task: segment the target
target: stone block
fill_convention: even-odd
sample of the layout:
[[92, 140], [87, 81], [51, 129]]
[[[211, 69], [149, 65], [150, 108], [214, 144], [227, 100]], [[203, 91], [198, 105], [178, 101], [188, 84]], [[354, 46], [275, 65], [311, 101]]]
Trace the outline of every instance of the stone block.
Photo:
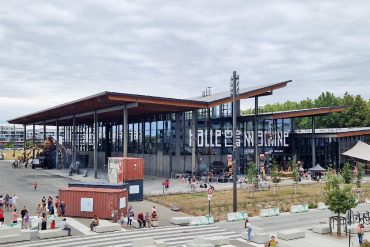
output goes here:
[[290, 240], [300, 238], [304, 238], [305, 236], [305, 232], [300, 230], [292, 229], [293, 230], [289, 230], [281, 231], [277, 232], [277, 237], [284, 240]]
[[227, 245], [231, 242], [230, 241], [229, 237], [225, 236], [204, 236], [203, 238], [208, 242], [214, 245], [214, 246], [218, 246]]
[[189, 225], [190, 221], [191, 221], [192, 217], [171, 217], [170, 223], [171, 222], [172, 224], [179, 225]]
[[101, 233], [107, 232], [120, 231], [121, 229], [121, 225], [117, 223], [113, 223], [107, 222], [102, 223], [102, 220], [97, 227], [96, 225], [93, 229], [94, 232]]
[[317, 225], [312, 228], [314, 233], [325, 234], [326, 234], [330, 233], [330, 229], [328, 225], [324, 225], [325, 224], [321, 225]]
[[38, 231], [38, 238], [40, 239], [44, 239], [55, 238], [68, 236], [68, 231], [60, 229], [55, 229], [51, 230], [42, 230]]

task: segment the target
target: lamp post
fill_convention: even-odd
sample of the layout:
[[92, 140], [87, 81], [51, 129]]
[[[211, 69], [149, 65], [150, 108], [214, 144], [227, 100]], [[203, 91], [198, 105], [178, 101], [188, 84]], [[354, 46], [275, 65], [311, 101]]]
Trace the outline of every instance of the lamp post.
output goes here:
[[[349, 211], [348, 209], [346, 216], [347, 223], [350, 227], [352, 223], [364, 224], [365, 225], [370, 225], [370, 212], [368, 211], [364, 212], [366, 213], [361, 213], [359, 212], [355, 213], [350, 209]], [[351, 237], [351, 229], [352, 228], [348, 229], [347, 230], [349, 234], [349, 241], [348, 246], [350, 247]]]
[[230, 89], [232, 100], [232, 109], [233, 137], [233, 147], [232, 156], [233, 170], [232, 168], [233, 174], [233, 212], [237, 212], [237, 174], [236, 153], [236, 146], [237, 144], [236, 139], [237, 119], [237, 115], [236, 100], [239, 94], [239, 75], [236, 74], [236, 71], [233, 71], [233, 75], [230, 80]]

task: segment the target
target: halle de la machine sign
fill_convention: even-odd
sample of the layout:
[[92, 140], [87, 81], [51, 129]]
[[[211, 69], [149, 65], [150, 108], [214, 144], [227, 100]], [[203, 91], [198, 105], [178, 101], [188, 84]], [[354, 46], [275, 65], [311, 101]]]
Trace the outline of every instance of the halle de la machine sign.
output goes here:
[[[197, 130], [197, 147], [221, 147], [223, 142], [225, 147], [232, 147], [232, 130], [228, 130], [210, 129], [208, 135], [208, 130]], [[257, 131], [257, 140], [258, 146], [285, 147], [289, 146], [287, 140], [289, 137], [289, 132], [281, 131]], [[236, 130], [236, 145], [239, 146], [250, 147], [254, 146], [254, 131], [244, 131]], [[191, 146], [193, 136], [191, 128], [189, 131], [189, 146]], [[209, 135], [212, 138], [208, 138]]]

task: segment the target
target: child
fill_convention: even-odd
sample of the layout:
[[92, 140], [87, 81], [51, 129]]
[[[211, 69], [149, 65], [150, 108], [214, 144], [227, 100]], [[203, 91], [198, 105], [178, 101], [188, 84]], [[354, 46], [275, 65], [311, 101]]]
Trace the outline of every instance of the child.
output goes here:
[[33, 183], [34, 190], [37, 190], [38, 184], [36, 181]]
[[51, 221], [50, 229], [53, 229], [51, 230], [55, 229], [56, 223], [54, 219]]
[[271, 240], [269, 241], [269, 245], [267, 246], [272, 247], [277, 247], [278, 242], [275, 240], [275, 236], [271, 236]]

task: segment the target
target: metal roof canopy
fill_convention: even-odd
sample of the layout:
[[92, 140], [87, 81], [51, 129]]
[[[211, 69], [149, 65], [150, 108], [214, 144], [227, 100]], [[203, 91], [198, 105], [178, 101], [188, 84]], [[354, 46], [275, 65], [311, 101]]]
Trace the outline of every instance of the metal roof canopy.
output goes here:
[[[207, 108], [230, 102], [232, 101], [228, 91], [209, 96], [190, 99], [181, 99], [151, 96], [112, 92], [105, 92], [80, 99], [50, 108], [30, 114], [13, 119], [7, 121], [11, 124], [21, 124], [25, 125], [34, 124], [42, 124], [55, 125], [57, 118], [59, 126], [67, 125], [71, 125], [73, 116], [75, 116], [76, 122], [80, 124], [89, 124], [93, 123], [93, 116], [96, 111], [99, 115], [99, 121], [122, 121], [123, 110], [126, 106], [128, 109], [128, 114], [130, 119], [138, 119], [148, 117], [157, 114], [162, 114], [180, 112]], [[243, 99], [261, 96], [268, 94], [272, 94], [273, 90], [285, 87], [291, 80], [282, 82], [265, 84], [264, 85], [241, 89], [239, 93], [238, 100]]]

